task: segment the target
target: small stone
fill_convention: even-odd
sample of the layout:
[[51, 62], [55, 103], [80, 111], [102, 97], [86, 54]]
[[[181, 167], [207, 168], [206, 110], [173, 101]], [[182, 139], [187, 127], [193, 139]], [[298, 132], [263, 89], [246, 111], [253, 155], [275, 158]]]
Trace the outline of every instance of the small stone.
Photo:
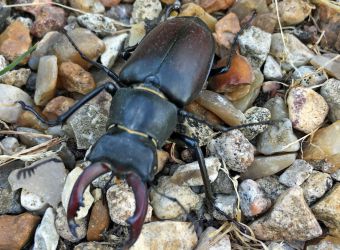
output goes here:
[[17, 170], [12, 171], [8, 179], [10, 183], [13, 190], [16, 190], [20, 188], [23, 188], [41, 197], [43, 201], [48, 203], [55, 208], [61, 200], [61, 195], [65, 180], [66, 176], [66, 170], [64, 165], [60, 158], [54, 157], [50, 157], [35, 162], [22, 170], [34, 169], [34, 173], [29, 175], [25, 172], [21, 173]]
[[110, 8], [121, 3], [119, 2], [122, 0], [100, 0], [102, 4], [106, 7], [109, 7]]
[[310, 204], [314, 203], [316, 201], [320, 198], [332, 187], [333, 183], [331, 176], [329, 174], [316, 171], [313, 171], [310, 176], [301, 186], [304, 192], [304, 196], [307, 203]]
[[[163, 177], [158, 180], [158, 185], [153, 187], [150, 192], [150, 199], [155, 215], [160, 219], [180, 219], [187, 215], [187, 211], [196, 210], [201, 206], [202, 201], [201, 197], [195, 193], [187, 186], [179, 186], [171, 182], [171, 180], [167, 177]], [[162, 195], [161, 194], [177, 199], [185, 209], [186, 211], [177, 203]]]
[[180, 118], [178, 123], [176, 127], [176, 132], [185, 135], [189, 137], [194, 138], [198, 141], [200, 147], [201, 146], [206, 145], [216, 134], [216, 132], [214, 131], [208, 126], [193, 119], [188, 118], [184, 118], [184, 119]]
[[241, 99], [246, 96], [249, 92], [251, 88], [250, 84], [248, 84], [246, 85], [232, 86], [228, 87], [228, 88], [224, 94], [225, 97], [231, 101], [237, 101]]
[[36, 90], [34, 96], [34, 101], [36, 105], [41, 106], [46, 105], [48, 101], [52, 99], [55, 95], [56, 90], [57, 86], [58, 68], [57, 61], [57, 57], [52, 55], [53, 56], [45, 56], [40, 58], [37, 77], [36, 84]]
[[275, 30], [275, 28], [277, 25], [278, 19], [276, 13], [260, 13], [262, 14], [257, 14], [252, 23], [252, 25], [257, 27], [264, 31], [272, 34]]
[[[60, 63], [70, 61], [79, 65], [84, 69], [88, 69], [91, 65], [91, 64], [82, 59], [78, 52], [75, 49], [65, 35], [55, 31], [51, 31], [53, 32], [48, 32], [38, 44], [37, 48], [31, 55], [29, 61], [29, 67], [37, 70], [40, 58], [46, 55], [53, 55], [57, 56], [59, 65]], [[87, 29], [80, 28], [76, 28], [67, 32], [68, 34], [77, 46], [86, 56], [92, 60], [96, 61], [100, 55], [104, 52], [105, 48], [105, 44], [100, 39]]]
[[[44, 130], [48, 129], [48, 126], [37, 119], [35, 115], [29, 111], [23, 111], [19, 117], [17, 121], [17, 125], [21, 127], [26, 127], [33, 128], [40, 131], [44, 131]], [[27, 104], [26, 101], [25, 103]]]
[[88, 226], [87, 235], [87, 240], [90, 241], [99, 241], [103, 239], [103, 238], [102, 234], [108, 229], [110, 222], [109, 210], [108, 209], [103, 200], [99, 200], [97, 201], [96, 201], [91, 211], [91, 213]]
[[22, 101], [29, 105], [32, 105], [32, 100], [28, 94], [19, 88], [12, 86], [4, 84], [0, 84], [0, 93], [2, 93], [2, 97], [0, 100], [0, 119], [6, 122], [11, 123], [15, 123], [22, 113], [23, 112], [21, 106], [16, 102], [21, 101]]
[[340, 93], [340, 80], [332, 79], [328, 79], [321, 88], [320, 94], [321, 94], [327, 103], [329, 107], [329, 117], [332, 122], [334, 122], [338, 120], [340, 120], [340, 97], [339, 99]]
[[[0, 38], [0, 54], [4, 56], [8, 61], [12, 61], [25, 52], [30, 48], [32, 41], [29, 30], [23, 23], [19, 21], [15, 21], [8, 26], [5, 31], [1, 33]], [[20, 64], [27, 64], [27, 57], [20, 62]]]
[[10, 71], [0, 76], [0, 83], [8, 84], [9, 85], [13, 85], [20, 88], [24, 86], [26, 83], [31, 73], [31, 71], [30, 69], [20, 68], [22, 69], [14, 70]]
[[251, 83], [250, 87], [251, 86], [249, 91], [247, 95], [240, 99], [232, 102], [232, 103], [234, 107], [242, 112], [246, 111], [249, 107], [250, 108], [258, 96], [260, 92], [263, 82], [264, 78], [263, 75], [260, 70], [254, 70], [254, 72], [255, 80]]
[[49, 5], [44, 5], [39, 8], [39, 11], [35, 13], [35, 20], [31, 29], [31, 34], [36, 37], [41, 38], [48, 32], [62, 29], [63, 27], [66, 23], [66, 14], [64, 10], [64, 9], [55, 6]]
[[128, 34], [124, 33], [116, 36], [106, 37], [102, 40], [105, 44], [106, 49], [104, 53], [101, 55], [100, 59], [103, 65], [109, 68], [111, 68], [114, 64], [123, 46], [124, 41], [125, 41], [128, 36]]
[[[66, 212], [67, 210], [71, 194], [74, 186], [77, 180], [84, 170], [79, 167], [76, 167], [69, 173], [66, 179], [62, 193], [61, 198], [63, 207]], [[84, 205], [79, 207], [77, 211], [77, 215], [75, 219], [79, 220], [86, 217], [91, 207], [94, 200], [90, 192], [90, 186], [88, 186], [85, 190], [82, 196], [82, 201]]]
[[33, 20], [30, 18], [22, 17], [20, 16], [14, 20], [13, 21], [17, 20], [23, 23], [27, 28], [31, 29], [33, 25]]
[[94, 242], [84, 242], [77, 245], [72, 249], [74, 250], [111, 250], [116, 249], [115, 244], [115, 242], [98, 242], [92, 241]]
[[226, 15], [217, 22], [215, 26], [215, 33], [213, 33], [215, 40], [218, 44], [218, 45], [223, 46], [228, 49], [231, 48], [232, 43], [234, 39], [236, 33], [240, 31], [240, 24], [237, 15], [231, 12]]
[[48, 207], [49, 206], [47, 202], [43, 202], [45, 201], [39, 196], [35, 194], [24, 189], [22, 189], [20, 197], [20, 202], [23, 207], [27, 210], [33, 212], [35, 212], [39, 214], [44, 214], [45, 211]]
[[252, 0], [239, 0], [237, 1], [236, 1], [232, 8], [229, 10], [234, 13], [238, 16], [240, 20], [242, 20], [253, 13], [253, 11], [256, 11], [257, 15], [270, 12], [267, 6], [267, 1], [265, 0], [260, 0], [256, 1]]
[[[105, 15], [111, 18], [121, 22], [125, 24], [130, 24], [130, 19], [132, 14], [133, 6], [130, 4], [121, 3], [121, 4], [114, 6], [111, 7], [110, 10], [107, 11]], [[117, 0], [112, 0], [115, 1]]]
[[272, 80], [280, 80], [283, 78], [283, 74], [281, 70], [281, 68], [277, 61], [270, 55], [269, 54], [264, 65], [264, 69], [263, 71], [265, 79]]
[[24, 163], [21, 161], [15, 161], [2, 165], [0, 171], [0, 201], [1, 199], [0, 206], [0, 215], [5, 214], [18, 214], [24, 211], [20, 204], [20, 191], [13, 191], [8, 180], [8, 177], [12, 171], [16, 169], [20, 169], [24, 167]]
[[152, 222], [144, 225], [140, 235], [138, 239], [134, 245], [129, 250], [144, 250], [151, 249], [154, 247], [162, 246], [163, 249], [172, 250], [176, 250], [181, 249], [185, 250], [194, 249], [197, 243], [197, 237], [195, 232], [192, 228], [192, 224], [187, 222], [165, 221], [159, 221], [155, 222]]
[[325, 70], [330, 76], [340, 80], [340, 61], [338, 60], [331, 60], [335, 57], [334, 56], [316, 55], [311, 58], [310, 63], [316, 68], [321, 68]]
[[9, 16], [10, 17], [11, 12], [11, 8], [5, 8], [1, 7], [0, 10], [0, 34], [3, 31], [6, 26], [6, 20]]
[[85, 70], [80, 66], [79, 65], [72, 62], [64, 62], [60, 65], [59, 70], [59, 74], [60, 80], [62, 83], [63, 88], [70, 92], [76, 92], [85, 95], [96, 87], [96, 84], [91, 74]]
[[223, 124], [223, 121], [216, 115], [199, 104], [195, 101], [192, 102], [185, 106], [185, 110], [189, 112], [193, 113], [197, 115], [203, 119], [212, 123], [213, 124]]
[[42, 220], [35, 233], [33, 250], [34, 250], [57, 249], [59, 238], [54, 222], [55, 222], [55, 216], [54, 212], [52, 208], [48, 208], [45, 213]]
[[304, 156], [303, 154], [304, 159], [308, 161], [313, 160], [325, 160], [332, 165], [327, 170], [328, 173], [334, 173], [338, 169], [340, 169], [340, 140], [333, 139], [339, 137], [340, 127], [340, 122], [339, 120], [326, 127], [322, 128], [315, 132], [313, 136], [308, 143], [304, 150]]
[[205, 9], [208, 13], [211, 13], [216, 11], [225, 10], [227, 9], [234, 4], [235, 0], [201, 0], [200, 2], [200, 6]]
[[26, 245], [33, 235], [36, 227], [40, 221], [40, 217], [29, 213], [23, 213], [23, 214], [11, 216], [9, 215], [4, 215], [0, 216], [0, 249], [22, 249]]
[[[234, 218], [236, 217], [237, 211], [238, 202], [238, 198], [235, 194], [227, 195], [221, 194], [217, 194], [214, 202], [214, 206], [224, 213], [224, 214], [222, 214], [218, 211], [215, 208], [213, 212], [213, 217], [218, 220], [224, 221], [229, 219], [230, 218]], [[228, 219], [223, 215], [225, 214], [229, 217]]]
[[254, 221], [250, 226], [254, 233], [257, 239], [266, 240], [281, 240], [294, 241], [292, 240], [305, 241], [318, 237], [322, 234], [322, 230], [312, 212], [306, 203], [303, 196], [303, 190], [299, 187], [292, 187], [280, 195], [270, 212], [262, 217]]
[[[174, 173], [173, 176], [170, 177], [170, 181], [180, 186], [184, 185], [189, 186], [199, 186], [204, 185], [202, 178], [198, 161], [196, 161], [191, 163], [178, 167]], [[205, 159], [205, 163], [207, 170], [210, 182], [212, 182], [216, 180], [218, 173], [218, 171], [221, 166], [221, 164], [218, 158], [214, 157], [210, 157]]]
[[258, 136], [257, 141], [257, 150], [261, 153], [265, 155], [271, 155], [277, 153], [295, 152], [300, 149], [300, 145], [298, 139], [294, 133], [292, 128], [292, 124], [290, 120], [284, 117], [281, 121], [277, 121], [269, 126], [265, 131]]
[[294, 161], [294, 163], [287, 169], [286, 169], [284, 173], [280, 175], [280, 180], [279, 178], [280, 183], [281, 183], [289, 187], [298, 186], [299, 186], [309, 177], [313, 170], [313, 167], [305, 161], [303, 160], [298, 159]]
[[331, 174], [331, 177], [335, 180], [339, 182], [340, 182], [340, 171], [338, 168], [338, 170]]
[[134, 25], [133, 23], [130, 29], [130, 34], [128, 40], [128, 45], [126, 46], [133, 46], [139, 44], [146, 34], [145, 23], [143, 22], [135, 24]]
[[286, 154], [270, 156], [257, 156], [252, 164], [247, 170], [246, 172], [241, 175], [242, 180], [243, 179], [251, 179], [255, 180], [264, 177], [272, 175], [277, 173], [286, 168], [292, 164], [296, 158], [296, 153], [289, 153], [291, 154]]
[[213, 250], [231, 250], [231, 245], [229, 237], [226, 233], [221, 238], [221, 234], [214, 235], [214, 237], [210, 235], [213, 234], [217, 230], [213, 227], [209, 227], [204, 230], [204, 231], [200, 236], [198, 243], [195, 249], [196, 250], [208, 250], [206, 249]]
[[269, 176], [262, 178], [256, 180], [256, 181], [262, 191], [265, 193], [266, 197], [270, 198], [273, 203], [277, 198], [278, 198], [280, 194], [286, 190], [288, 188], [279, 182], [279, 177], [275, 175], [271, 175], [273, 176]]
[[326, 250], [324, 249], [331, 250], [336, 250], [340, 249], [340, 238], [338, 237], [333, 237], [328, 235], [320, 241], [316, 243], [313, 242], [306, 247], [306, 250]]
[[292, 122], [293, 127], [307, 134], [312, 132], [316, 129], [322, 124], [328, 113], [329, 108], [324, 98], [313, 90], [308, 88], [297, 87], [292, 89], [289, 93], [287, 101], [289, 113], [289, 117]]
[[71, 98], [63, 96], [59, 96], [52, 99], [52, 100], [47, 103], [42, 113], [48, 120], [54, 120], [59, 116], [66, 112], [69, 108], [73, 106], [75, 102], [75, 100]]
[[55, 226], [57, 231], [58, 235], [64, 239], [71, 242], [78, 242], [82, 239], [86, 237], [87, 227], [87, 222], [86, 218], [81, 219], [76, 221], [78, 227], [76, 227], [76, 231], [77, 237], [74, 236], [71, 232], [68, 225], [66, 213], [62, 205], [60, 205], [56, 210]]
[[[246, 124], [262, 122], [266, 121], [270, 121], [271, 115], [269, 110], [265, 108], [259, 107], [254, 106], [254, 107], [248, 109], [245, 113], [246, 119], [243, 123]], [[257, 135], [262, 133], [271, 126], [265, 125], [253, 125], [255, 126], [244, 127], [246, 128], [241, 128], [240, 130], [248, 140], [250, 140], [254, 139]]]
[[201, 19], [202, 21], [206, 23], [206, 24], [212, 32], [213, 31], [215, 30], [215, 24], [217, 23], [217, 19], [208, 13], [200, 6], [196, 4], [192, 3], [187, 3], [182, 6], [181, 9], [179, 16], [195, 16]]
[[280, 62], [283, 70], [289, 70], [295, 67], [303, 66], [303, 65], [307, 64], [314, 55], [312, 51], [298, 39], [294, 35], [290, 34], [284, 34], [285, 46], [282, 41], [282, 37], [281, 33], [276, 33], [272, 35], [272, 40], [270, 49], [270, 53], [276, 60]]
[[278, 8], [281, 21], [283, 25], [287, 26], [291, 25], [295, 25], [301, 23], [306, 17], [310, 15], [312, 9], [313, 9], [312, 5], [311, 5], [306, 2], [302, 0], [283, 0], [282, 2], [278, 3]]
[[271, 42], [271, 34], [261, 30], [261, 29], [252, 26], [244, 31], [239, 37], [238, 39], [240, 47], [241, 54], [245, 56], [249, 59], [251, 65], [255, 68], [260, 68], [265, 61], [270, 50]]
[[[106, 194], [107, 203], [108, 203], [109, 214], [112, 221], [117, 224], [125, 226], [130, 225], [125, 221], [132, 216], [135, 210], [136, 203], [134, 195], [132, 190], [125, 182], [121, 182], [120, 184], [112, 186], [109, 188]], [[151, 221], [152, 208], [149, 204], [145, 220], [145, 222]]]
[[239, 172], [245, 172], [251, 165], [254, 160], [254, 149], [253, 145], [249, 142], [239, 130], [233, 130], [223, 134], [217, 138], [212, 140], [208, 143], [207, 148], [211, 155], [222, 158], [225, 162], [228, 167], [233, 170]]
[[69, 118], [67, 122], [67, 126], [72, 130], [75, 137], [78, 149], [87, 149], [97, 141], [106, 131], [106, 125], [108, 117], [111, 100], [111, 95], [105, 92], [102, 92], [90, 101], [84, 105], [73, 115]]
[[340, 196], [339, 198], [340, 192], [340, 184], [338, 183], [334, 185], [334, 187], [326, 194], [327, 195], [323, 198], [317, 203], [312, 207], [312, 210], [318, 220], [320, 220], [325, 223], [326, 226], [331, 230], [330, 234], [333, 235], [339, 235], [340, 233], [339, 228], [340, 230]]
[[271, 204], [271, 200], [265, 197], [265, 195], [256, 182], [252, 180], [249, 179], [242, 181], [238, 189], [238, 191], [240, 198], [240, 206], [242, 211], [244, 215], [248, 217], [252, 217], [263, 213], [270, 208]]
[[135, 0], [134, 5], [133, 3], [132, 19], [133, 23], [137, 23], [148, 20], [152, 20], [157, 18], [161, 12], [162, 8], [161, 3], [159, 0]]
[[10, 137], [5, 137], [5, 138], [1, 140], [3, 154], [9, 155], [13, 155], [19, 152], [25, 148], [21, 147], [20, 146], [18, 139], [14, 137], [12, 137], [8, 136]]
[[309, 87], [321, 84], [326, 81], [326, 79], [325, 75], [321, 72], [316, 71], [313, 66], [302, 66], [298, 68], [293, 72], [292, 77], [295, 81], [296, 84], [300, 84], [305, 87]]
[[271, 119], [275, 121], [276, 120], [281, 120], [289, 117], [287, 107], [284, 101], [281, 97], [277, 96], [275, 97], [270, 99], [265, 103], [264, 107], [270, 110], [271, 114]]
[[112, 19], [99, 14], [95, 14], [89, 13], [87, 14], [81, 15], [77, 17], [77, 20], [80, 25], [100, 36], [104, 36], [111, 35], [115, 32], [117, 31], [114, 20], [112, 20]]
[[233, 184], [231, 180], [228, 176], [224, 171], [220, 170], [216, 179], [212, 184], [212, 186], [214, 193], [226, 194], [230, 194], [234, 192], [234, 188]]
[[99, 1], [101, 0], [85, 0], [87, 1], [81, 0], [70, 0], [70, 5], [74, 8], [81, 10], [85, 12], [94, 13], [104, 13], [105, 9], [104, 5]]
[[[254, 74], [251, 66], [247, 58], [239, 55], [235, 55], [232, 59], [230, 69], [226, 73], [217, 75], [211, 78], [209, 84], [209, 88], [216, 92], [222, 93], [227, 92], [230, 96], [229, 92], [233, 91], [235, 87], [240, 86], [247, 85], [251, 84], [254, 80]], [[215, 67], [221, 67], [226, 66], [227, 58], [223, 58], [218, 61]]]
[[8, 64], [4, 56], [2, 55], [0, 55], [0, 71], [4, 69], [7, 65]]
[[231, 126], [240, 125], [245, 119], [245, 117], [243, 113], [239, 110], [237, 110], [229, 100], [223, 96], [211, 91], [207, 90], [202, 90], [204, 91], [201, 91], [199, 96], [196, 100], [200, 105], [214, 113], [226, 123]]

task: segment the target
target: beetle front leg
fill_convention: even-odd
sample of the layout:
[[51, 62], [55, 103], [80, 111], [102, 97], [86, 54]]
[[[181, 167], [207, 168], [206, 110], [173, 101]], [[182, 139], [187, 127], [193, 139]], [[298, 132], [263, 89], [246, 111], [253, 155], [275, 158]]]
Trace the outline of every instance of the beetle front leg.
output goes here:
[[120, 87], [111, 82], [109, 82], [96, 88], [86, 95], [67, 111], [63, 114], [59, 116], [53, 121], [48, 121], [39, 114], [32, 106], [28, 105], [21, 101], [18, 101], [24, 111], [25, 110], [32, 112], [35, 115], [38, 120], [49, 126], [55, 126], [60, 124], [67, 120], [70, 116], [85, 104], [96, 96], [102, 91], [105, 90], [111, 94], [113, 96], [116, 91]]

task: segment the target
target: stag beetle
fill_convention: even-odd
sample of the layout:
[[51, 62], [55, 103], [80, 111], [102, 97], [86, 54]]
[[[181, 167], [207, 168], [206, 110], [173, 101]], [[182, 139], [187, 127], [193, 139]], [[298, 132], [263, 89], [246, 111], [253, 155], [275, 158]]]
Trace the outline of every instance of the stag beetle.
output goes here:
[[[69, 36], [65, 33], [71, 43], [84, 59], [107, 73], [114, 80], [98, 87], [85, 96], [66, 112], [53, 121], [47, 121], [32, 108], [24, 103], [20, 102], [23, 109], [28, 110], [35, 114], [39, 120], [51, 126], [62, 123], [84, 104], [104, 90], [113, 95], [107, 126], [107, 132], [93, 145], [87, 159], [93, 163], [84, 170], [76, 182], [73, 188], [67, 210], [67, 218], [71, 232], [75, 234], [76, 223], [75, 218], [78, 209], [82, 204], [82, 196], [85, 189], [94, 179], [108, 172], [125, 179], [132, 188], [136, 202], [135, 214], [126, 221], [131, 225], [130, 238], [125, 244], [125, 248], [132, 246], [138, 238], [146, 215], [148, 203], [148, 190], [147, 185], [153, 181], [157, 164], [157, 150], [163, 146], [168, 138], [181, 140], [196, 152], [205, 188], [206, 199], [210, 202], [214, 202], [214, 196], [209, 181], [202, 151], [195, 139], [174, 132], [179, 117], [188, 117], [206, 124], [216, 130], [227, 131], [237, 128], [211, 124], [193, 114], [185, 111], [183, 107], [197, 97], [209, 75], [224, 73], [228, 70], [228, 66], [211, 70], [215, 52], [215, 44], [211, 32], [203, 21], [196, 17], [176, 17], [162, 22], [150, 31], [136, 48], [123, 67], [119, 76], [108, 68], [96, 62], [92, 61], [83, 54]], [[257, 125], [261, 123], [242, 125], [238, 127]]]

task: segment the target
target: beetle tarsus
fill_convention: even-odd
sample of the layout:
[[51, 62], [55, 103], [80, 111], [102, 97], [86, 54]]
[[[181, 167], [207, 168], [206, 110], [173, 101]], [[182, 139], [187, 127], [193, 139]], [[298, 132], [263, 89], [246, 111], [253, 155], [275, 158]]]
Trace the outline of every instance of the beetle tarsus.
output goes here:
[[136, 208], [133, 216], [127, 219], [127, 223], [131, 225], [130, 230], [130, 236], [127, 242], [125, 243], [124, 248], [128, 248], [134, 244], [138, 238], [141, 232], [145, 217], [147, 212], [148, 204], [148, 193], [146, 184], [141, 180], [140, 176], [133, 172], [130, 172], [127, 176], [127, 182], [132, 189], [135, 197], [136, 204]]

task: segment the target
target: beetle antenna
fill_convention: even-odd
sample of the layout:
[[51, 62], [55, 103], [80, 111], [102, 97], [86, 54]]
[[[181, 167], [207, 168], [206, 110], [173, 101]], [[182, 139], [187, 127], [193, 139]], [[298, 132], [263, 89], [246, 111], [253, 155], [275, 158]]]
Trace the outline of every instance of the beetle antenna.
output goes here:
[[243, 124], [235, 126], [229, 127], [221, 125], [211, 123], [192, 113], [186, 111], [182, 109], [181, 108], [178, 112], [178, 113], [180, 116], [196, 120], [198, 122], [205, 124], [212, 129], [215, 130], [222, 132], [228, 132], [232, 130], [248, 127], [260, 125], [273, 125], [276, 121], [271, 120], [258, 122], [254, 123]]
[[65, 35], [72, 45], [74, 47], [81, 57], [83, 59], [92, 65], [103, 71], [112, 79], [117, 83], [122, 86], [124, 86], [123, 85], [120, 80], [118, 75], [107, 67], [93, 60], [92, 60], [83, 53], [75, 43], [72, 39], [67, 32], [63, 32], [64, 36]]
[[249, 27], [253, 19], [255, 18], [256, 14], [256, 10], [254, 10], [251, 17], [241, 28], [239, 32], [237, 32], [235, 36], [232, 44], [230, 50], [230, 52], [227, 58], [226, 62], [226, 66], [211, 69], [210, 74], [209, 72], [209, 77], [215, 76], [216, 75], [225, 73], [230, 69], [232, 60], [233, 57], [236, 52], [236, 47], [238, 43], [238, 38], [244, 31], [246, 29]]

